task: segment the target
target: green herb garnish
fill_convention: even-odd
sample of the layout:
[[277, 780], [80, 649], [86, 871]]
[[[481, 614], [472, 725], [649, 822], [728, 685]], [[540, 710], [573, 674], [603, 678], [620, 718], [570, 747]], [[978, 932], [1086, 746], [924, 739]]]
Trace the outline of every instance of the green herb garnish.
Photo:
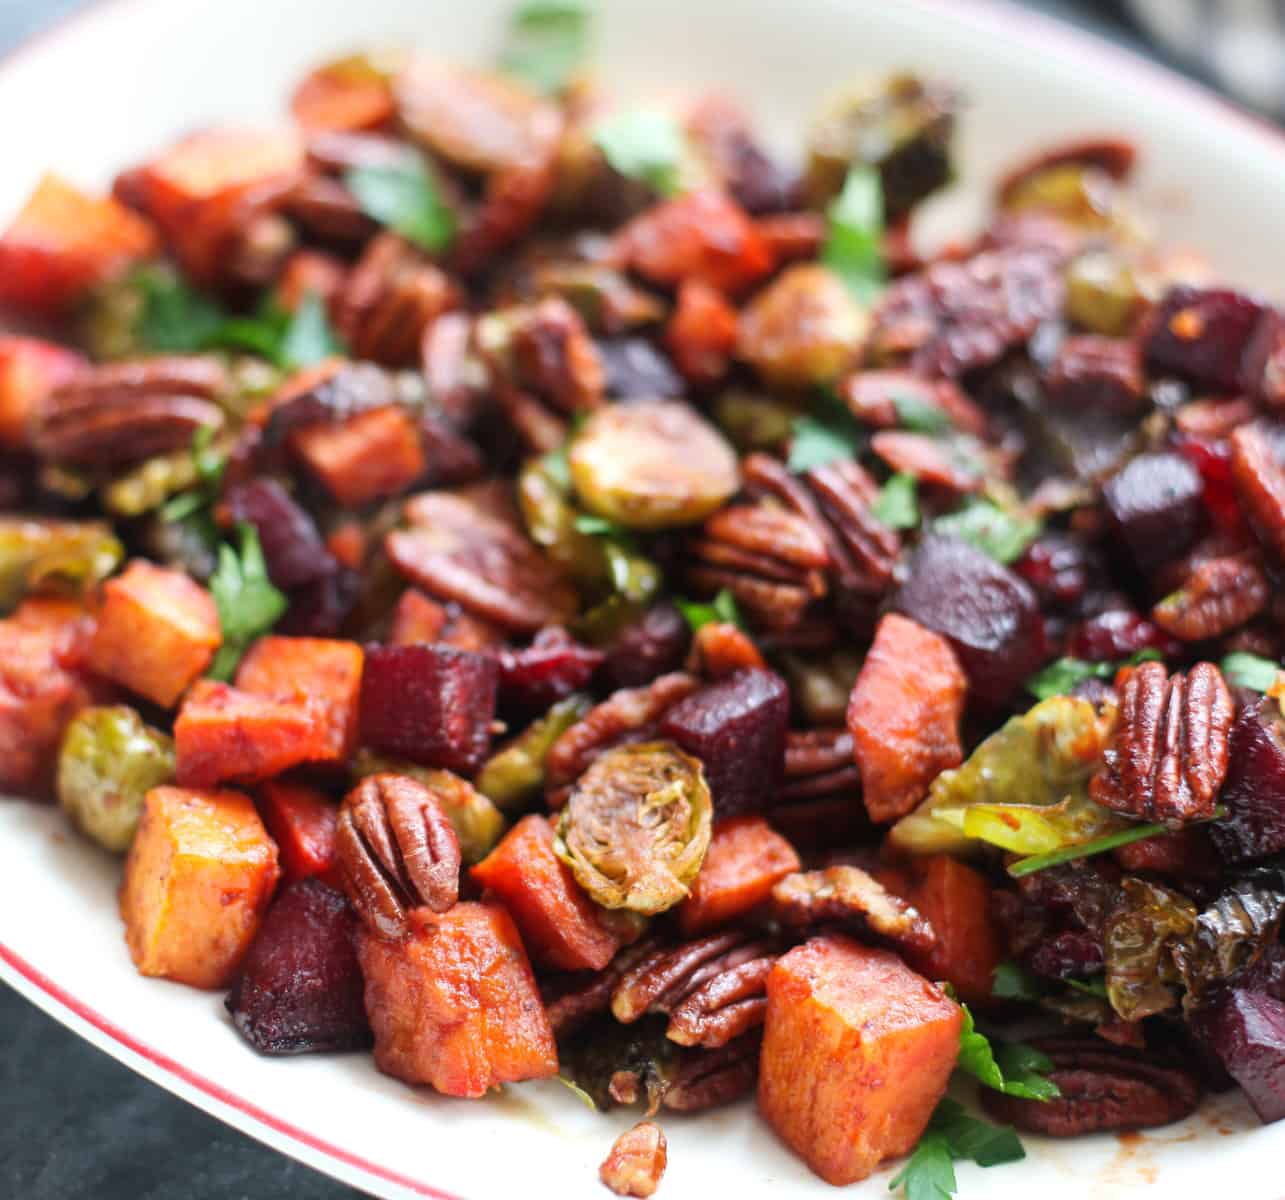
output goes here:
[[613, 169], [622, 175], [641, 181], [663, 196], [674, 196], [681, 190], [681, 167], [685, 154], [685, 138], [681, 127], [674, 115], [658, 109], [639, 108], [621, 111], [607, 117], [596, 125], [593, 132], [594, 141]]
[[1076, 685], [1089, 678], [1113, 679], [1121, 667], [1135, 665], [1145, 661], [1159, 660], [1163, 657], [1157, 650], [1149, 648], [1138, 652], [1124, 662], [1094, 662], [1071, 657], [1064, 657], [1056, 660], [1026, 681], [1026, 689], [1040, 700], [1045, 700], [1052, 696], [1069, 694]]
[[708, 603], [688, 601], [677, 597], [675, 602], [694, 633], [707, 624], [719, 622], [732, 624], [744, 630], [745, 625], [734, 597], [730, 591], [724, 589], [719, 591], [712, 601]]
[[501, 69], [543, 94], [552, 95], [563, 92], [584, 62], [589, 46], [592, 16], [588, 6], [575, 0], [530, 0], [515, 9], [511, 17], [506, 43], [500, 57]]
[[330, 325], [324, 302], [316, 291], [307, 291], [284, 329], [275, 358], [280, 366], [291, 369], [313, 366], [331, 357], [344, 354], [346, 349]]
[[846, 407], [831, 395], [821, 392], [813, 401], [812, 412], [795, 418], [792, 423], [788, 462], [789, 469], [795, 473], [802, 473], [838, 460], [853, 459], [859, 456], [866, 444], [862, 428]]
[[1023, 1043], [1017, 1042], [991, 1044], [988, 1038], [977, 1030], [971, 1013], [966, 1005], [961, 1004], [964, 1020], [960, 1037], [960, 1049], [957, 1068], [975, 1077], [986, 1087], [1023, 1099], [1046, 1101], [1061, 1095], [1057, 1085], [1043, 1076], [1054, 1067], [1046, 1055]]
[[269, 631], [287, 609], [287, 599], [270, 581], [257, 532], [252, 524], [241, 522], [237, 526], [240, 543], [239, 553], [226, 543], [220, 544], [217, 568], [208, 583], [218, 610], [223, 642], [208, 673], [211, 678], [229, 680], [244, 652], [256, 638]]
[[1244, 651], [1228, 653], [1220, 662], [1220, 669], [1229, 685], [1244, 687], [1260, 692], [1265, 693], [1275, 684], [1282, 670], [1277, 662]]
[[993, 970], [991, 996], [997, 999], [1008, 999], [1032, 1002], [1044, 994], [1044, 986], [1039, 978], [1015, 962], [1002, 962]]
[[211, 543], [216, 539], [210, 512], [219, 494], [222, 478], [226, 465], [226, 455], [213, 447], [215, 429], [210, 426], [202, 426], [195, 431], [190, 450], [196, 482], [195, 486], [170, 498], [159, 510], [160, 519], [172, 523], [184, 521], [199, 522], [199, 531], [204, 541]]
[[1019, 558], [1041, 531], [1041, 523], [1036, 519], [1011, 513], [988, 499], [972, 498], [956, 512], [936, 519], [933, 524], [933, 531], [940, 534], [955, 536], [970, 543], [1003, 564], [1008, 564]]
[[430, 253], [437, 253], [447, 248], [455, 232], [455, 215], [442, 199], [434, 176], [424, 161], [416, 159], [408, 163], [354, 168], [345, 173], [345, 182], [356, 197], [364, 213]]
[[923, 1136], [904, 1167], [890, 1182], [889, 1191], [904, 1188], [906, 1200], [950, 1200], [957, 1192], [953, 1161], [973, 1161], [984, 1168], [1025, 1159], [1025, 1151], [1015, 1131], [1010, 1128], [992, 1125], [971, 1115], [956, 1101], [945, 1097], [938, 1105]]
[[629, 531], [617, 523], [594, 514], [577, 514], [574, 520], [574, 527], [580, 533], [592, 536], [603, 536], [616, 538], [627, 539], [631, 536]]
[[919, 523], [919, 511], [917, 497], [917, 479], [908, 473], [898, 473], [891, 476], [881, 489], [871, 508], [872, 514], [889, 528], [901, 530], [914, 528]]
[[142, 307], [134, 332], [146, 349], [172, 353], [195, 352], [209, 348], [215, 341], [227, 318], [215, 301], [192, 288], [177, 273], [161, 267], [142, 267], [131, 275], [129, 283], [142, 297]]
[[892, 398], [899, 425], [906, 430], [932, 435], [945, 433], [953, 429], [953, 423], [944, 411], [937, 406], [912, 396], [897, 395]]
[[882, 249], [882, 238], [884, 227], [884, 210], [881, 181], [878, 171], [863, 164], [854, 164], [849, 170], [842, 190], [827, 211], [828, 232], [821, 254], [821, 261], [841, 278], [856, 298], [863, 303], [869, 302], [886, 280]]

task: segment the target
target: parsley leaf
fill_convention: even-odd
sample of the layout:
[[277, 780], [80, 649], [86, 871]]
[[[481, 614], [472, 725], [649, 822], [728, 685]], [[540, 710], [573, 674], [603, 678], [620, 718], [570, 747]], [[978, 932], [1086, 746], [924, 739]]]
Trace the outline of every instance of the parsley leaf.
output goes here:
[[1249, 688], [1256, 691], [1265, 693], [1275, 684], [1282, 668], [1274, 661], [1246, 652], [1232, 652], [1223, 657], [1220, 663], [1220, 669], [1229, 685]]
[[240, 659], [252, 641], [269, 630], [287, 609], [287, 598], [270, 582], [257, 533], [253, 525], [242, 521], [238, 526], [240, 554], [226, 543], [220, 544], [217, 568], [208, 583], [218, 610], [223, 642], [208, 673], [212, 678], [224, 680], [230, 679]]
[[1047, 699], [1053, 696], [1069, 694], [1078, 683], [1091, 678], [1112, 679], [1122, 666], [1163, 658], [1158, 651], [1148, 648], [1136, 653], [1123, 663], [1111, 661], [1102, 662], [1088, 661], [1070, 657], [1064, 657], [1054, 661], [1026, 681], [1025, 688], [1039, 700]]
[[430, 253], [440, 252], [448, 246], [455, 232], [455, 213], [441, 198], [435, 177], [423, 160], [415, 159], [404, 164], [358, 167], [345, 172], [345, 182], [356, 197], [364, 213]]
[[162, 521], [173, 523], [185, 521], [200, 523], [198, 531], [204, 541], [210, 544], [217, 540], [210, 512], [219, 494], [221, 481], [226, 464], [226, 455], [212, 446], [215, 431], [212, 426], [201, 426], [194, 433], [190, 450], [196, 481], [195, 486], [171, 497], [158, 511]]
[[915, 476], [905, 473], [898, 473], [891, 476], [881, 489], [871, 508], [872, 514], [890, 528], [901, 530], [914, 528], [919, 523], [919, 511], [917, 497], [917, 481]]
[[681, 166], [686, 151], [685, 138], [681, 127], [675, 116], [660, 109], [639, 108], [626, 110], [610, 115], [596, 125], [593, 132], [594, 141], [612, 168], [620, 174], [643, 182], [663, 196], [674, 196], [681, 190]]
[[800, 473], [842, 459], [856, 458], [864, 449], [865, 441], [862, 428], [844, 404], [832, 395], [821, 393], [814, 402], [812, 412], [795, 418], [792, 422], [788, 466], [793, 473]]
[[941, 1132], [925, 1132], [905, 1166], [890, 1182], [888, 1190], [904, 1189], [907, 1200], [948, 1200], [956, 1194], [957, 1186], [953, 1165], [953, 1157], [948, 1140]]
[[330, 325], [325, 305], [319, 293], [310, 289], [303, 297], [282, 333], [276, 359], [281, 366], [292, 369], [313, 366], [333, 356], [343, 354], [346, 349]]
[[992, 996], [997, 999], [1009, 999], [1025, 1001], [1036, 1001], [1044, 992], [1044, 986], [1039, 978], [1015, 962], [1001, 962], [992, 972]]
[[971, 1160], [984, 1168], [1025, 1159], [1025, 1151], [1015, 1131], [1011, 1128], [993, 1125], [970, 1114], [957, 1102], [947, 1097], [940, 1101], [922, 1138], [904, 1167], [890, 1182], [889, 1190], [904, 1188], [906, 1200], [950, 1200], [958, 1190], [952, 1162], [958, 1160]]
[[591, 12], [586, 5], [575, 0], [529, 0], [513, 12], [506, 42], [500, 57], [501, 70], [521, 80], [540, 93], [552, 95], [564, 91], [586, 57], [591, 29]]
[[839, 276], [861, 303], [869, 302], [885, 281], [885, 272], [882, 251], [884, 211], [881, 181], [877, 170], [864, 164], [854, 164], [849, 170], [842, 190], [827, 211], [828, 232], [821, 254], [821, 261]]
[[192, 288], [172, 269], [161, 266], [149, 266], [138, 269], [130, 277], [128, 284], [141, 298], [141, 309], [133, 332], [146, 349], [165, 352], [193, 352], [209, 348], [227, 318], [215, 301]]
[[744, 630], [745, 624], [734, 597], [730, 591], [724, 589], [719, 591], [711, 603], [697, 602], [676, 598], [675, 603], [682, 613], [693, 633], [707, 624], [718, 622], [730, 623]]
[[574, 520], [574, 526], [577, 531], [586, 535], [625, 538], [629, 537], [629, 532], [617, 523], [602, 517], [590, 514], [578, 514]]
[[1041, 523], [1036, 519], [1010, 513], [990, 500], [973, 497], [954, 513], [937, 518], [933, 525], [934, 532], [958, 537], [970, 543], [1003, 564], [1008, 564], [1019, 558], [1041, 530]]
[[1042, 1075], [1052, 1069], [1052, 1062], [1039, 1051], [1022, 1043], [1000, 1043], [993, 1047], [987, 1037], [976, 1030], [972, 1014], [966, 1005], [960, 1004], [964, 1018], [960, 1038], [960, 1051], [957, 1067], [981, 1081], [987, 1087], [1019, 1098], [1045, 1101], [1061, 1095], [1057, 1085]]
[[900, 426], [910, 431], [933, 435], [945, 433], [953, 428], [953, 423], [941, 408], [912, 396], [894, 395], [892, 400]]

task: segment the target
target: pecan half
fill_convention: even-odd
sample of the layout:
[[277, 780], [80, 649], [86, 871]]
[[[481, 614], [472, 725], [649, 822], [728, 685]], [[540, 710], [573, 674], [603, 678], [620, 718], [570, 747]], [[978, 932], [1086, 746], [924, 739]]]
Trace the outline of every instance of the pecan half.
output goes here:
[[1235, 715], [1235, 705], [1219, 669], [1211, 663], [1197, 663], [1186, 676], [1178, 672], [1169, 677], [1162, 663], [1147, 662], [1123, 671], [1116, 682], [1120, 697], [1120, 718], [1113, 745], [1104, 755], [1104, 765], [1089, 783], [1092, 799], [1104, 807], [1145, 820], [1162, 821], [1172, 825], [1211, 818], [1227, 767], [1230, 728]]
[[663, 1130], [653, 1122], [644, 1120], [622, 1134], [615, 1140], [607, 1157], [599, 1168], [599, 1178], [606, 1187], [617, 1195], [628, 1197], [649, 1197], [654, 1194], [663, 1176], [667, 1163], [667, 1144]]
[[156, 358], [97, 366], [81, 373], [58, 389], [44, 402], [32, 436], [38, 455], [51, 462], [76, 466], [111, 466], [137, 461], [189, 446], [196, 428], [221, 428], [224, 413], [214, 399], [228, 387], [227, 371], [217, 360], [201, 356]]
[[295, 186], [285, 204], [285, 211], [309, 232], [321, 238], [343, 242], [359, 242], [370, 236], [378, 226], [366, 213], [357, 198], [342, 180], [323, 174], [313, 173], [306, 176]]
[[758, 1031], [752, 1031], [714, 1050], [696, 1049], [684, 1054], [670, 1079], [663, 1101], [664, 1107], [672, 1111], [690, 1113], [706, 1111], [733, 1103], [753, 1091], [757, 1082], [761, 1040]]
[[573, 1034], [593, 1018], [607, 1012], [616, 989], [624, 976], [640, 961], [652, 953], [657, 945], [653, 938], [622, 948], [605, 968], [588, 976], [567, 976], [553, 983], [554, 993], [545, 995], [546, 1012], [556, 1038], [563, 1039]]
[[1256, 563], [1242, 556], [1228, 556], [1209, 559], [1197, 565], [1181, 588], [1163, 599], [1152, 610], [1151, 619], [1165, 631], [1184, 641], [1201, 641], [1217, 637], [1237, 629], [1264, 610], [1269, 598], [1269, 586], [1264, 573]]
[[749, 960], [716, 975], [697, 988], [673, 1009], [666, 1035], [680, 1045], [717, 1048], [764, 1022], [767, 1007], [766, 980], [778, 956], [771, 954]]
[[366, 777], [345, 799], [339, 815], [336, 837], [336, 854], [348, 894], [359, 916], [373, 931], [385, 937], [398, 938], [407, 933], [407, 910], [422, 906], [439, 913], [451, 908], [458, 898], [461, 851], [458, 838], [437, 797], [428, 787], [409, 777], [386, 773]]
[[1032, 1044], [1052, 1060], [1054, 1068], [1048, 1076], [1059, 1088], [1062, 1096], [1048, 1101], [1025, 1100], [983, 1088], [982, 1104], [989, 1114], [1022, 1130], [1057, 1137], [1079, 1136], [1096, 1132], [1149, 1128], [1179, 1121], [1194, 1111], [1201, 1097], [1202, 1088], [1197, 1076], [1177, 1066], [1156, 1063], [1127, 1048], [1089, 1039], [1051, 1038], [1035, 1040]]
[[805, 927], [836, 922], [854, 922], [874, 933], [918, 950], [932, 949], [937, 937], [927, 920], [912, 906], [892, 893], [865, 871], [850, 865], [837, 865], [821, 870], [791, 874], [774, 886], [771, 897], [772, 913], [784, 926]]
[[861, 782], [859, 769], [854, 762], [852, 736], [845, 727], [787, 732], [785, 778], [768, 812], [769, 820], [792, 844], [808, 847], [825, 847], [850, 844], [871, 827], [859, 798]]

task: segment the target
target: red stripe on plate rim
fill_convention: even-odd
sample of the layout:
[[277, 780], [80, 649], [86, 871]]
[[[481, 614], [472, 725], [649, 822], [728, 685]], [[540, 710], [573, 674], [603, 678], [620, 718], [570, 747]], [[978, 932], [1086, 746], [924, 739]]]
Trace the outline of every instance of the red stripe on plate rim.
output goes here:
[[25, 979], [61, 1006], [131, 1052], [223, 1105], [233, 1109], [260, 1124], [340, 1163], [435, 1200], [462, 1200], [458, 1196], [399, 1173], [325, 1140], [262, 1108], [141, 1041], [63, 988], [6, 945], [0, 942], [0, 959]]

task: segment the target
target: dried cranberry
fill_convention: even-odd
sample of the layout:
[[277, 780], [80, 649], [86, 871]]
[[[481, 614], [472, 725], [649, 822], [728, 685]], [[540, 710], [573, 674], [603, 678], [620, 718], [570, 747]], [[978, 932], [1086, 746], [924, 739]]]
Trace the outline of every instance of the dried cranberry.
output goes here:
[[1069, 656], [1094, 662], [1120, 661], [1129, 658], [1143, 650], [1155, 650], [1165, 656], [1175, 654], [1179, 649], [1178, 644], [1156, 625], [1133, 610], [1115, 609], [1101, 613], [1082, 622], [1073, 628], [1068, 636], [1066, 651]]
[[329, 637], [338, 634], [355, 604], [362, 585], [362, 577], [359, 572], [340, 566], [335, 572], [290, 592], [288, 597], [290, 604], [288, 611], [276, 627], [277, 632], [290, 636]]
[[558, 627], [552, 627], [540, 632], [529, 647], [517, 650], [506, 647], [499, 652], [499, 689], [502, 703], [528, 711], [544, 711], [555, 702], [584, 687], [604, 660], [604, 653], [575, 641], [566, 631]]
[[1233, 1079], [1240, 1085], [1260, 1119], [1267, 1124], [1285, 1118], [1285, 1003], [1263, 992], [1236, 989], [1226, 992], [1193, 1016], [1191, 1023], [1200, 1038], [1212, 1047]]
[[951, 537], [930, 536], [923, 541], [910, 561], [908, 577], [892, 600], [893, 608], [950, 640], [969, 679], [969, 696], [985, 707], [998, 707], [1013, 696], [1044, 659], [1046, 650], [1043, 624], [1034, 590], [1020, 577], [967, 542]]
[[1116, 530], [1140, 571], [1145, 574], [1188, 551], [1204, 531], [1206, 522], [1203, 500], [1203, 481], [1198, 471], [1185, 457], [1170, 451], [1139, 454], [1103, 485], [1103, 498]]
[[691, 630], [686, 620], [675, 606], [666, 601], [650, 607], [636, 620], [625, 625], [602, 647], [606, 656], [602, 669], [604, 680], [612, 689], [643, 686], [659, 676], [681, 668], [686, 658], [691, 639]]
[[1084, 596], [1090, 582], [1102, 575], [1105, 569], [1098, 554], [1081, 540], [1068, 533], [1054, 532], [1041, 537], [1031, 545], [1013, 569], [1033, 586], [1044, 604], [1062, 609], [1074, 607]]
[[1242, 709], [1231, 731], [1227, 774], [1219, 801], [1228, 810], [1225, 817], [1210, 824], [1209, 831], [1224, 861], [1235, 862], [1258, 858], [1285, 850], [1285, 731], [1274, 700], [1265, 699]]
[[1231, 463], [1232, 456], [1230, 443], [1227, 439], [1178, 432], [1174, 438], [1175, 448], [1199, 471], [1203, 484], [1203, 500], [1215, 525], [1222, 532], [1239, 537], [1245, 530], [1245, 521], [1235, 494]]
[[1101, 941], [1097, 935], [1082, 931], [1067, 930], [1054, 935], [1037, 946], [1025, 959], [1026, 965], [1036, 974], [1053, 979], [1083, 978], [1101, 971], [1104, 959]]
[[763, 807], [773, 795], [783, 777], [789, 708], [789, 690], [783, 678], [768, 670], [750, 667], [707, 686], [678, 703], [663, 716], [660, 733], [702, 761], [719, 818]]
[[248, 522], [256, 529], [270, 578], [277, 587], [287, 591], [314, 582], [337, 572], [338, 564], [325, 546], [311, 516], [293, 500], [280, 483], [271, 478], [259, 478], [232, 487], [223, 498], [230, 519], [235, 522]]
[[477, 769], [487, 753], [495, 710], [499, 670], [495, 657], [439, 645], [416, 644], [400, 646], [367, 646], [360, 698], [360, 725], [362, 742], [377, 750], [424, 765], [441, 767], [467, 774]]
[[1260, 302], [1236, 291], [1179, 286], [1170, 290], [1154, 311], [1143, 335], [1143, 351], [1148, 365], [1155, 371], [1172, 373], [1202, 387], [1229, 392], [1239, 389], [1247, 349], [1264, 310]]
[[606, 374], [605, 391], [608, 398], [626, 400], [634, 399], [681, 398], [685, 391], [684, 382], [670, 362], [652, 343], [638, 336], [599, 340], [596, 344]]
[[365, 1048], [372, 1041], [363, 1000], [364, 986], [355, 948], [356, 918], [345, 896], [315, 878], [286, 883], [268, 912], [226, 1002], [234, 1025], [246, 1040], [260, 1053], [278, 1055]]

